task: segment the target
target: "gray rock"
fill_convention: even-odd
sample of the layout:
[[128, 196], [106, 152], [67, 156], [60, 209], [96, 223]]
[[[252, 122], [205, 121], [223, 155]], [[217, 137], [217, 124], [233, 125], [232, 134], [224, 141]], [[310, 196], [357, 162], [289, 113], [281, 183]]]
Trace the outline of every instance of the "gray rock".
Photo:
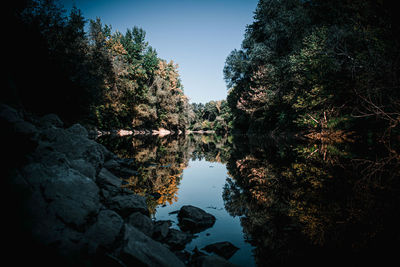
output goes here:
[[121, 259], [126, 265], [137, 266], [164, 266], [179, 267], [184, 265], [177, 257], [162, 244], [153, 240], [146, 235], [141, 232], [131, 225], [125, 224], [125, 232], [123, 238], [123, 244], [117, 253], [117, 257]]
[[42, 189], [44, 197], [49, 203], [49, 209], [55, 213], [64, 223], [70, 225], [76, 229], [82, 229], [86, 224], [90, 222], [91, 218], [97, 215], [100, 207], [99, 196], [99, 190], [97, 186], [93, 181], [74, 170], [70, 169], [61, 169], [53, 178], [42, 184]]
[[78, 171], [85, 176], [93, 180], [97, 179], [96, 178], [96, 170], [93, 165], [83, 159], [75, 159], [77, 160], [73, 160], [69, 163], [71, 167], [72, 168]]
[[185, 248], [186, 244], [188, 244], [193, 238], [194, 237], [193, 234], [182, 232], [178, 230], [174, 229], [169, 229], [169, 231], [167, 236], [165, 239], [165, 243], [169, 245], [169, 247], [173, 250], [181, 250]]
[[107, 200], [106, 201], [106, 206], [111, 209], [115, 211], [123, 217], [127, 217], [128, 216], [134, 212], [141, 212], [142, 214], [149, 215], [149, 213], [146, 202], [144, 197], [138, 195], [132, 194], [118, 194], [120, 195], [113, 196]]
[[108, 169], [109, 170], [114, 170], [120, 168], [120, 164], [114, 159], [111, 159], [109, 160], [104, 163], [104, 167]]
[[53, 150], [65, 154], [69, 160], [80, 160], [82, 159], [92, 165], [96, 171], [96, 175], [101, 170], [106, 156], [109, 152], [101, 145], [92, 140], [88, 139], [85, 135], [87, 133], [85, 129], [78, 124], [77, 124], [66, 130], [59, 128], [49, 128], [43, 129], [39, 135], [39, 141], [46, 144]]
[[213, 226], [215, 222], [216, 218], [212, 215], [199, 208], [190, 205], [186, 205], [181, 208], [178, 214], [179, 224], [180, 228], [184, 231], [189, 231], [194, 233], [202, 231]]
[[44, 128], [49, 128], [54, 127], [58, 128], [63, 127], [63, 123], [59, 117], [55, 114], [47, 114], [40, 118], [39, 123], [40, 126]]
[[123, 159], [115, 157], [111, 158], [111, 159], [104, 163], [104, 167], [105, 167], [112, 172], [118, 176], [123, 178], [127, 178], [138, 175], [138, 172], [132, 169], [132, 165], [133, 161], [132, 159]]
[[127, 223], [133, 226], [148, 236], [151, 237], [153, 233], [153, 227], [154, 229], [153, 222], [148, 216], [146, 216], [139, 212], [133, 212], [127, 219]]
[[124, 223], [123, 219], [115, 212], [110, 210], [102, 210], [98, 215], [96, 223], [91, 226], [86, 232], [86, 238], [91, 241], [92, 250], [95, 252], [98, 246], [102, 246], [106, 248], [110, 248], [116, 242], [117, 238], [120, 234], [122, 227]]
[[96, 182], [99, 187], [104, 190], [108, 191], [108, 196], [114, 196], [121, 192], [121, 188], [122, 184], [121, 180], [105, 168], [102, 168], [97, 177]]
[[231, 243], [226, 241], [224, 242], [219, 242], [208, 245], [202, 249], [210, 253], [212, 252], [226, 259], [228, 259], [232, 257], [236, 252], [239, 248], [238, 248]]
[[23, 121], [22, 118], [22, 116], [13, 108], [7, 105], [1, 104], [0, 107], [0, 118], [10, 123], [14, 123]]
[[164, 240], [167, 236], [170, 229], [168, 228], [172, 225], [171, 221], [167, 220], [163, 220], [161, 221], [157, 221], [154, 223], [153, 236], [154, 239], [160, 241]]
[[14, 124], [14, 128], [15, 132], [31, 137], [35, 137], [38, 133], [38, 130], [32, 123], [24, 121], [19, 121], [21, 122], [17, 122]]
[[71, 167], [70, 162], [66, 155], [65, 154], [55, 150], [54, 149], [49, 142], [39, 142], [39, 144], [36, 149], [34, 155], [33, 153], [32, 158], [35, 162], [39, 162], [41, 163], [47, 167], [59, 166], [60, 167]]
[[87, 138], [88, 138], [88, 132], [82, 125], [78, 124], [75, 124], [73, 125], [66, 130], [72, 134]]
[[36, 162], [32, 162], [24, 166], [21, 170], [21, 174], [24, 178], [31, 188], [29, 188], [33, 191], [37, 191], [42, 190], [40, 189], [44, 187], [41, 185], [47, 182], [47, 181], [52, 180], [54, 176], [56, 176], [52, 170], [44, 165], [46, 164]]

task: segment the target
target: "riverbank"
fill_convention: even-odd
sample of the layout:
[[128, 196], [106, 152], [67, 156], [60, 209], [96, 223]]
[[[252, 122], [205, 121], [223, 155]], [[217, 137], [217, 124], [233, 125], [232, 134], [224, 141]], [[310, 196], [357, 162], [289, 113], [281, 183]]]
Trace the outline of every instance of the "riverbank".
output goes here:
[[[166, 221], [154, 221], [150, 219], [145, 197], [137, 195], [122, 187], [122, 177], [129, 177], [137, 173], [131, 167], [130, 160], [120, 158], [93, 140], [89, 139], [88, 131], [77, 123], [65, 129], [62, 121], [55, 115], [51, 114], [38, 118], [23, 113], [3, 104], [0, 108], [0, 119], [4, 135], [2, 139], [7, 145], [5, 152], [8, 156], [5, 166], [6, 179], [4, 188], [9, 192], [4, 203], [14, 203], [5, 210], [10, 217], [6, 226], [12, 234], [6, 239], [8, 255], [18, 255], [22, 251], [30, 256], [31, 262], [38, 263], [47, 263], [60, 265], [125, 266], [183, 266], [187, 265], [196, 266], [224, 264], [229, 267], [229, 262], [217, 256], [209, 256], [201, 252], [188, 252], [183, 250], [186, 243], [194, 237], [192, 233], [169, 228], [170, 224]], [[13, 262], [18, 262], [26, 257], [13, 257]]]
[[113, 130], [107, 131], [94, 129], [90, 131], [89, 135], [91, 136], [98, 137], [106, 135], [127, 136], [134, 136], [151, 135], [155, 135], [161, 137], [168, 135], [195, 134], [213, 134], [216, 132], [212, 130], [203, 131], [205, 130], [197, 130], [195, 131], [191, 130], [187, 130], [183, 133], [180, 129], [177, 132], [169, 130], [162, 128], [158, 128], [160, 129], [154, 129], [150, 130], [148, 129], [144, 129], [124, 130], [126, 129]]

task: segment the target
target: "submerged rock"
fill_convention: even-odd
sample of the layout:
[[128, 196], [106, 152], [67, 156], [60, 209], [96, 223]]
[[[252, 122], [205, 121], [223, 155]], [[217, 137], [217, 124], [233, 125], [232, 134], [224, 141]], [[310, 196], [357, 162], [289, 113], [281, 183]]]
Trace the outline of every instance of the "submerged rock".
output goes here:
[[216, 219], [213, 215], [208, 213], [201, 209], [190, 205], [187, 205], [182, 207], [179, 211], [178, 215], [179, 223], [180, 228], [184, 231], [189, 231], [193, 233], [197, 233], [202, 231], [213, 226], [216, 220]]
[[226, 259], [228, 259], [232, 257], [236, 252], [239, 248], [238, 248], [231, 243], [226, 241], [224, 242], [219, 242], [208, 245], [201, 249], [210, 253], [211, 252], [212, 252]]
[[174, 229], [169, 229], [168, 235], [167, 236], [165, 240], [165, 243], [173, 250], [181, 250], [185, 248], [186, 244], [188, 244], [194, 238], [193, 234], [188, 233], [184, 232]]

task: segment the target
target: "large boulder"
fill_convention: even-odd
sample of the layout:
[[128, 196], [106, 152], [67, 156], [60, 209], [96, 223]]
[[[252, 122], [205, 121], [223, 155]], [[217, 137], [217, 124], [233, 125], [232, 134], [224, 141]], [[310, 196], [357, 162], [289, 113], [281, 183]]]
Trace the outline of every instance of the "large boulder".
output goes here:
[[126, 265], [131, 266], [164, 266], [179, 267], [184, 265], [173, 253], [160, 243], [155, 241], [134, 227], [128, 224], [126, 224], [121, 248], [116, 252], [116, 257], [122, 260]]
[[94, 253], [99, 247], [103, 247], [108, 249], [112, 248], [114, 244], [119, 236], [122, 230], [124, 223], [123, 219], [115, 212], [110, 210], [102, 210], [98, 215], [95, 222], [86, 232], [86, 238], [89, 240], [90, 248]]
[[139, 212], [133, 212], [127, 219], [127, 223], [128, 223], [136, 228], [145, 234], [150, 237], [153, 235], [153, 228], [154, 230], [153, 222], [149, 217]]
[[105, 168], [102, 168], [97, 177], [96, 182], [99, 187], [102, 191], [103, 197], [106, 198], [117, 195], [117, 194], [121, 193], [121, 188], [122, 184], [121, 180], [112, 173]]
[[63, 127], [63, 123], [59, 117], [55, 114], [47, 114], [40, 118], [38, 123], [39, 127], [46, 128], [51, 128], [56, 127], [54, 128], [59, 128]]
[[125, 194], [121, 194], [114, 196], [113, 196], [108, 199], [107, 199], [105, 203], [108, 208], [113, 210], [115, 211], [123, 217], [127, 217], [128, 216], [134, 212], [141, 212], [142, 214], [149, 215], [149, 211], [147, 207], [146, 201], [144, 197], [131, 193], [127, 193]]
[[[105, 160], [105, 151], [104, 147], [92, 140], [88, 139], [86, 130], [81, 125], [75, 125], [67, 130], [53, 127], [42, 130], [39, 137], [41, 143], [55, 151], [65, 154], [70, 161], [79, 160], [83, 160], [92, 166], [96, 175], [100, 172]], [[78, 171], [83, 169], [78, 166]], [[83, 168], [88, 169], [85, 165]], [[78, 165], [81, 165], [78, 161]]]
[[159, 220], [161, 221], [157, 221], [154, 223], [153, 236], [152, 236], [155, 240], [160, 241], [164, 240], [167, 236], [170, 229], [169, 228], [172, 224], [172, 222], [168, 220]]
[[96, 216], [100, 207], [99, 194], [99, 190], [96, 184], [90, 179], [84, 176], [78, 172], [72, 169], [60, 169], [55, 175], [42, 184], [42, 190], [44, 197], [49, 204], [49, 209], [54, 211], [54, 212], [64, 223], [80, 229], [91, 220], [91, 217]]
[[193, 233], [204, 231], [204, 230], [213, 226], [216, 220], [216, 219], [213, 215], [208, 213], [201, 209], [190, 205], [186, 205], [180, 208], [178, 215], [179, 223], [180, 228], [184, 231], [189, 231]]

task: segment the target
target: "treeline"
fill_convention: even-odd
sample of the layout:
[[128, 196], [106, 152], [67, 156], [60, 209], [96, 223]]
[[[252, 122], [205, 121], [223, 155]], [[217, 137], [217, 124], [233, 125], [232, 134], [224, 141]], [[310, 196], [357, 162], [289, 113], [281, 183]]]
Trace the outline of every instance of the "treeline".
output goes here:
[[145, 31], [136, 27], [127, 30], [125, 34], [113, 31], [110, 25], [103, 25], [99, 19], [89, 21], [88, 33], [85, 30], [86, 20], [79, 9], [73, 8], [67, 16], [66, 11], [53, 0], [30, 0], [14, 3], [8, 7], [11, 17], [12, 29], [7, 32], [10, 41], [8, 51], [11, 56], [6, 70], [8, 74], [7, 89], [3, 93], [4, 102], [19, 106], [29, 111], [37, 113], [56, 113], [68, 122], [80, 121], [103, 129], [128, 128], [164, 128], [175, 131], [185, 130], [189, 124], [187, 113], [190, 107], [186, 96], [184, 95], [176, 64], [158, 58], [156, 51], [145, 41]]
[[240, 50], [235, 50], [227, 57], [224, 69], [224, 76], [229, 87], [228, 102], [233, 114], [234, 127], [248, 132], [285, 131], [327, 132], [341, 130], [383, 130], [382, 134], [387, 136], [394, 131], [398, 131], [400, 119], [400, 88], [399, 83], [400, 57], [400, 23], [395, 4], [391, 1], [357, 0], [353, 1], [321, 0], [260, 0], [254, 15], [254, 22], [248, 26]]
[[221, 100], [219, 101], [211, 101], [204, 104], [200, 103], [192, 103], [189, 115], [190, 124], [189, 129], [193, 131], [213, 131], [219, 135], [224, 135], [231, 131], [232, 125], [232, 119], [231, 112], [226, 100]]

